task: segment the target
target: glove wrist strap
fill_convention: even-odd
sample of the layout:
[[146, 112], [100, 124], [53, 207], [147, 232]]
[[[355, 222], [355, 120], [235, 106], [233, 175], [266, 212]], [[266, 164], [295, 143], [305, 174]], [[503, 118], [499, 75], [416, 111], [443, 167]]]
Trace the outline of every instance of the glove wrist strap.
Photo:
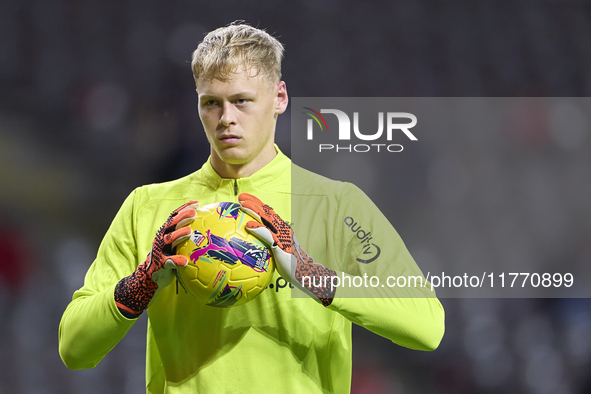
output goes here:
[[[329, 306], [333, 301], [335, 294], [335, 290], [331, 288], [331, 278], [336, 275], [335, 271], [327, 268], [320, 264], [309, 262], [307, 263], [298, 263], [295, 270], [295, 278], [300, 284], [304, 288], [314, 295], [322, 304], [324, 306]], [[306, 276], [306, 280], [302, 279]]]
[[145, 264], [141, 264], [130, 276], [121, 279], [116, 286], [114, 294], [116, 304], [124, 316], [129, 317], [122, 311], [135, 315], [131, 318], [139, 316], [147, 307], [158, 287], [146, 272]]

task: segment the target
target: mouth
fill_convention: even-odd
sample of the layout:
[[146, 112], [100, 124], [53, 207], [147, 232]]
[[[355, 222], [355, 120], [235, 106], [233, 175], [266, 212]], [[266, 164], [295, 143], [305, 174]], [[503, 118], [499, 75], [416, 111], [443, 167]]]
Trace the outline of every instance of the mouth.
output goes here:
[[233, 144], [239, 142], [240, 139], [242, 138], [237, 135], [233, 134], [223, 134], [218, 137], [218, 140], [223, 143], [229, 144]]

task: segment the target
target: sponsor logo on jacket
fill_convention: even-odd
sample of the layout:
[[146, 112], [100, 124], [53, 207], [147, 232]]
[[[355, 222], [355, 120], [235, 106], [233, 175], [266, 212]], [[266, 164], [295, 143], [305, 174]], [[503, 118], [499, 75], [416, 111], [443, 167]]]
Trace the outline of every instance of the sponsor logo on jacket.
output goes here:
[[379, 246], [371, 242], [372, 238], [371, 231], [367, 231], [361, 228], [361, 225], [356, 222], [352, 217], [346, 217], [344, 220], [345, 225], [354, 233], [362, 245], [363, 249], [363, 254], [356, 259], [359, 263], [367, 264], [371, 263], [379, 257], [381, 250]]

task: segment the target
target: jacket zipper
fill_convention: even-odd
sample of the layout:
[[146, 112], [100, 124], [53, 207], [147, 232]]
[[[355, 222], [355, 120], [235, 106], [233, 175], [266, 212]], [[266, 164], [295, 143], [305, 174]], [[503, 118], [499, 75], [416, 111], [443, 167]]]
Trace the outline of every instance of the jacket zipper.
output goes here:
[[234, 179], [234, 195], [237, 196], [238, 194], [238, 186], [237, 181], [238, 180]]

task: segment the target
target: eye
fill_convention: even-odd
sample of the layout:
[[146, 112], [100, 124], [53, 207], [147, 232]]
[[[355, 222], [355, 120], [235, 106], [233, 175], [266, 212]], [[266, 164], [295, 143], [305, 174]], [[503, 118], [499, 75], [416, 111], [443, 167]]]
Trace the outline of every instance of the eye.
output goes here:
[[238, 99], [235, 101], [237, 105], [238, 104], [244, 104], [249, 100], [241, 98], [239, 99]]
[[202, 100], [200, 105], [203, 107], [211, 107], [217, 105], [217, 101], [214, 99], [205, 99], [207, 100]]

